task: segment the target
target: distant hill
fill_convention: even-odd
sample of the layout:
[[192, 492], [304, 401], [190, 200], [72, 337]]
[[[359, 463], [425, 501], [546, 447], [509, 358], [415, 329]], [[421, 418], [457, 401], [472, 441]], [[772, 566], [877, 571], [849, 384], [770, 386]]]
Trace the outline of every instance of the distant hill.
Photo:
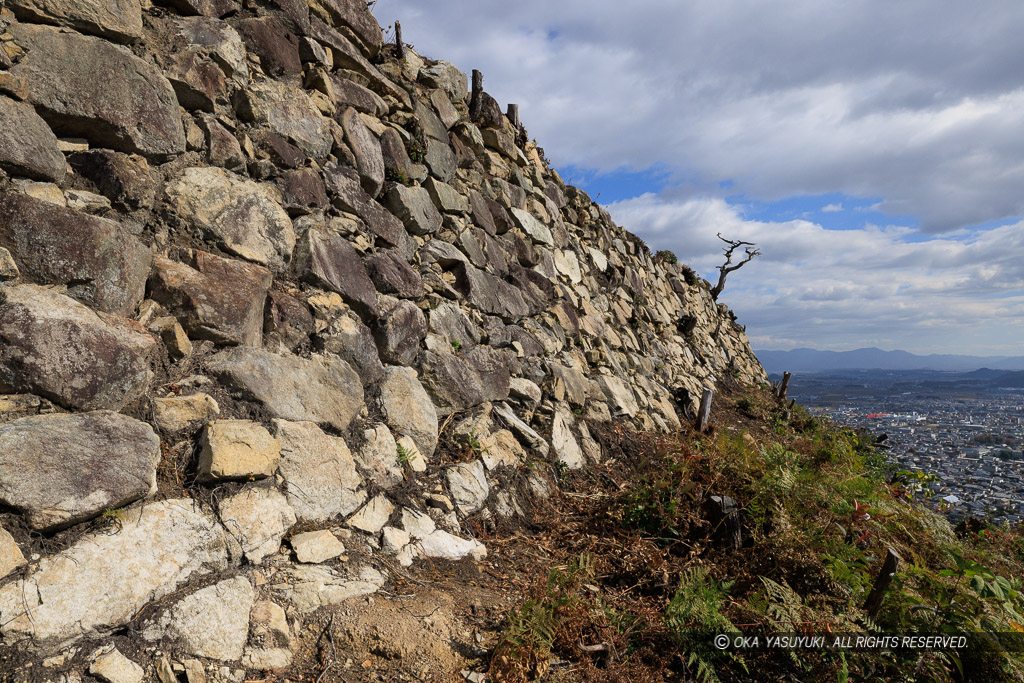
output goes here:
[[989, 372], [979, 372], [977, 379], [988, 379], [1009, 371], [1024, 371], [1024, 356], [975, 356], [942, 354], [918, 355], [900, 350], [886, 351], [873, 347], [841, 352], [802, 348], [784, 351], [756, 350], [755, 353], [768, 373], [787, 372], [816, 372], [851, 369], [908, 370], [974, 371], [985, 370]]

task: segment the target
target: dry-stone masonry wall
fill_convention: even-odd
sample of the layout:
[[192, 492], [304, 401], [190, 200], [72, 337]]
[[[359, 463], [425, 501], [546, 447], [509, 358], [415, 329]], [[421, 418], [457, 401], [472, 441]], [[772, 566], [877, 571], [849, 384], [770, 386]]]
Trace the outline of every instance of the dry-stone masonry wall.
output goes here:
[[[412, 51], [399, 63], [361, 0], [0, 0], [0, 667], [2, 680], [131, 682], [183, 674], [190, 681], [243, 681], [247, 672], [288, 667], [295, 627], [312, 611], [379, 590], [391, 570], [423, 558], [483, 558], [488, 550], [468, 533], [467, 516], [522, 516], [526, 493], [504, 484], [517, 469], [538, 497], [551, 489], [537, 462], [581, 469], [603, 457], [584, 420], [627, 420], [645, 429], [672, 431], [724, 372], [753, 383], [766, 379], [735, 319], [684, 266], [656, 257], [578, 188], [568, 186], [485, 94], [477, 121], [470, 120], [466, 75], [447, 62], [423, 59]], [[459, 439], [473, 456], [455, 461], [438, 446]]]

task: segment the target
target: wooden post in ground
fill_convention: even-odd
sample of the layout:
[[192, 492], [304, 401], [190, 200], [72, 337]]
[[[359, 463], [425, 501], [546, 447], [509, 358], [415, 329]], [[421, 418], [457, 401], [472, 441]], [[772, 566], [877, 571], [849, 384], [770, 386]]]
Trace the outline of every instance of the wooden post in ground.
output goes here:
[[474, 69], [472, 72], [472, 86], [470, 103], [469, 107], [470, 121], [476, 121], [479, 119], [481, 106], [481, 96], [483, 92], [483, 74], [478, 70]]
[[510, 103], [507, 110], [507, 117], [514, 129], [518, 130], [520, 126], [519, 105]]
[[404, 61], [406, 56], [405, 48], [402, 35], [402, 30], [400, 22], [396, 20], [394, 23], [395, 28], [396, 46], [396, 51], [397, 57], [400, 61]]
[[778, 397], [781, 401], [785, 401], [789, 383], [792, 376], [792, 372], [784, 372], [783, 379], [778, 393]]
[[721, 496], [715, 495], [710, 498], [710, 520], [714, 528], [715, 537], [724, 540], [728, 548], [735, 551], [742, 549], [742, 529], [738, 504], [736, 500], [728, 496]]
[[892, 548], [888, 548], [887, 555], [880, 573], [865, 603], [864, 608], [870, 618], [875, 619], [880, 609], [884, 596], [896, 573], [900, 562], [900, 558]]
[[704, 432], [709, 424], [713, 394], [712, 389], [705, 387], [703, 391], [698, 414], [697, 429], [698, 432]]

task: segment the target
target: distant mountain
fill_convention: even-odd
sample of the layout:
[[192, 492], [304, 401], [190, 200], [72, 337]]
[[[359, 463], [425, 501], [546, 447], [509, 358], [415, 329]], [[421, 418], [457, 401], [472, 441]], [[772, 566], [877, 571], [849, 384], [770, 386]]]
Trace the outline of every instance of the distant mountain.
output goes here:
[[991, 379], [1007, 371], [1024, 370], [1024, 356], [976, 356], [943, 354], [917, 355], [902, 350], [886, 351], [873, 347], [841, 352], [802, 348], [785, 351], [755, 350], [755, 354], [769, 373], [788, 372], [816, 372], [853, 369], [902, 370], [979, 371], [978, 379]]

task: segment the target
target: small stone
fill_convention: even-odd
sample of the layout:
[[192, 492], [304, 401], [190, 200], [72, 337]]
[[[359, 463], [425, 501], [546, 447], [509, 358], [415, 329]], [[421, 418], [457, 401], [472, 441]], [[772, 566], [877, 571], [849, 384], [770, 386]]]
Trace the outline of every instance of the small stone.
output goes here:
[[384, 527], [382, 531], [382, 546], [385, 551], [393, 555], [397, 555], [411, 540], [410, 534], [404, 530], [393, 527]]
[[411, 437], [407, 436], [401, 436], [396, 443], [396, 447], [399, 454], [398, 459], [399, 463], [407, 464], [412, 471], [417, 472], [422, 472], [427, 470], [427, 463], [425, 458]]
[[427, 494], [425, 498], [428, 505], [431, 507], [447, 512], [452, 512], [454, 509], [454, 505], [449, 497], [441, 494]]
[[143, 637], [151, 641], [165, 636], [180, 644], [187, 653], [197, 656], [226, 661], [235, 661], [241, 658], [248, 637], [249, 617], [254, 598], [253, 587], [246, 578], [239, 576], [196, 591], [177, 602], [159, 621], [143, 631]]
[[275, 433], [281, 442], [281, 459], [280, 473], [285, 482], [286, 496], [299, 518], [310, 521], [319, 521], [349, 514], [358, 508], [366, 499], [366, 494], [360, 490], [362, 479], [356, 470], [353, 457], [344, 439], [326, 434], [313, 422], [291, 422], [277, 419], [273, 421]]
[[487, 554], [485, 546], [475, 539], [463, 539], [440, 529], [416, 542], [415, 547], [418, 555], [433, 558], [446, 559], [454, 561], [459, 560], [467, 556], [479, 561], [485, 558]]
[[89, 673], [107, 683], [141, 683], [145, 677], [143, 668], [123, 655], [116, 647], [110, 650], [95, 657], [89, 668]]
[[4, 578], [27, 563], [19, 547], [9, 532], [0, 527], [0, 579]]
[[340, 556], [345, 552], [345, 547], [329, 530], [307, 532], [293, 536], [290, 542], [299, 562], [304, 563], [318, 564]]
[[482, 508], [490, 492], [486, 477], [484, 466], [480, 460], [472, 463], [463, 463], [448, 468], [445, 472], [448, 487], [460, 511], [465, 515], [472, 514]]
[[157, 427], [167, 433], [174, 433], [196, 424], [205, 424], [219, 415], [219, 406], [213, 398], [204, 393], [198, 393], [185, 396], [153, 399], [154, 411], [154, 419]]
[[0, 281], [12, 280], [18, 278], [20, 274], [19, 270], [11, 254], [7, 249], [0, 247]]
[[248, 648], [242, 658], [242, 665], [247, 668], [262, 671], [280, 671], [288, 668], [292, 662], [293, 654], [288, 648]]
[[287, 646], [291, 641], [291, 633], [284, 609], [279, 605], [270, 601], [259, 601], [254, 604], [250, 613], [250, 628], [254, 641], [266, 645], [276, 645]]
[[149, 331], [159, 336], [167, 348], [171, 359], [181, 359], [191, 354], [192, 344], [183, 328], [173, 316], [166, 316], [154, 320], [148, 327]]
[[260, 479], [272, 475], [277, 468], [281, 453], [281, 443], [259, 424], [244, 420], [214, 420], [205, 427], [201, 440], [202, 449], [199, 460], [199, 480], [204, 481]]
[[373, 534], [378, 534], [386, 524], [394, 509], [394, 505], [383, 495], [378, 495], [368, 503], [347, 521], [348, 526]]
[[266, 556], [276, 552], [280, 548], [282, 536], [297, 522], [294, 512], [287, 502], [286, 497], [276, 489], [251, 487], [244, 489], [237, 494], [220, 502], [218, 507], [220, 518], [224, 525], [240, 544], [247, 560], [252, 563], [258, 563]]

